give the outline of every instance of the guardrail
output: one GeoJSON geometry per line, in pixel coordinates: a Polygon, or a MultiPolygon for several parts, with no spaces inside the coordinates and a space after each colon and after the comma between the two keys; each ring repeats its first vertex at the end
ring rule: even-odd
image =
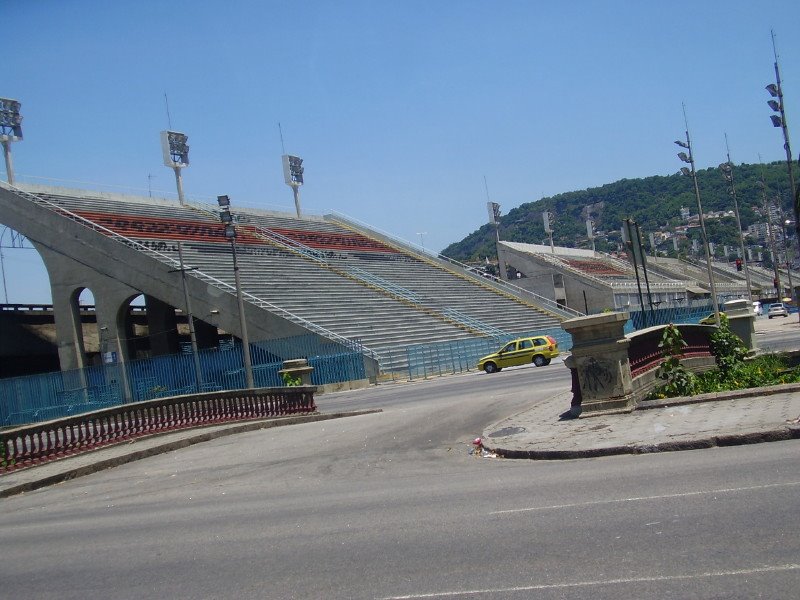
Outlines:
{"type": "Polygon", "coordinates": [[[0,473],[36,465],[48,461],[149,435],[177,430],[223,423],[312,413],[316,411],[314,399],[315,386],[248,389],[211,392],[133,403],[66,418],[0,431],[0,473]]]}

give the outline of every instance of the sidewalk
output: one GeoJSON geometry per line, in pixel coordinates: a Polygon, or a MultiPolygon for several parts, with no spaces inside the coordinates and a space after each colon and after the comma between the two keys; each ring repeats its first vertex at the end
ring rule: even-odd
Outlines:
{"type": "Polygon", "coordinates": [[[538,403],[526,411],[500,421],[485,429],[482,439],[485,448],[505,458],[552,459],[570,459],[611,455],[683,450],[765,442],[800,438],[800,383],[738,391],[699,395],[694,397],[645,402],[633,413],[583,417],[576,419],[560,419],[561,414],[568,412],[571,394],[566,393],[538,403]]]}
{"type": "Polygon", "coordinates": [[[6,497],[37,489],[155,455],[187,447],[194,444],[248,431],[326,420],[379,412],[381,410],[362,410],[349,412],[325,413],[223,424],[153,435],[59,459],[46,462],[34,467],[26,468],[0,475],[0,498],[6,497]]]}

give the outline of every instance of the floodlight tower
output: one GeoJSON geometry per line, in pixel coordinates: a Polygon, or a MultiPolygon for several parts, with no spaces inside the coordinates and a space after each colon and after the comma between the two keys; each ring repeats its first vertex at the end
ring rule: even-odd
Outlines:
{"type": "Polygon", "coordinates": [[[284,154],[282,158],[285,183],[292,188],[294,199],[297,217],[301,217],[299,188],[304,182],[303,177],[304,169],[302,165],[303,159],[293,155],[284,154]]]}
{"type": "Polygon", "coordinates": [[[543,219],[544,231],[548,235],[552,253],[555,253],[554,247],[553,232],[553,227],[555,220],[555,216],[552,212],[548,211],[544,211],[542,214],[543,219]]]}
{"type": "Polygon", "coordinates": [[[189,153],[188,136],[182,133],[173,131],[166,130],[161,132],[161,141],[163,158],[165,166],[173,169],[175,174],[179,203],[185,206],[185,201],[182,183],[181,169],[189,166],[189,153]]]}
{"type": "Polygon", "coordinates": [[[711,264],[711,256],[705,227],[703,210],[697,178],[694,159],[691,142],[689,135],[688,120],[686,117],[685,105],[684,107],[684,118],[686,127],[685,134],[686,141],[676,140],[674,143],[683,148],[688,150],[688,154],[682,151],[678,153],[678,158],[682,161],[689,164],[691,168],[683,167],[680,169],[681,173],[692,178],[697,203],[700,228],[704,249],[713,307],[715,318],[715,324],[720,327],[720,318],[717,292],[711,264]]]}
{"type": "Polygon", "coordinates": [[[21,103],[15,100],[4,98],[0,98],[0,141],[3,146],[8,183],[14,185],[13,168],[11,154],[11,142],[20,141],[23,139],[21,124],[22,118],[20,114],[21,103]]]}
{"type": "Polygon", "coordinates": [[[800,245],[800,188],[796,187],[793,169],[793,162],[786,116],[784,97],[781,81],[774,32],[772,32],[773,51],[775,59],[774,66],[776,82],[768,84],[765,88],[772,98],[777,98],[777,100],[769,100],[767,103],[776,114],[769,115],[773,126],[782,129],[787,166],[793,200],[797,241],[800,245]]]}
{"type": "Polygon", "coordinates": [[[731,160],[728,144],[727,134],[725,134],[727,154],[727,162],[720,164],[719,167],[729,187],[729,193],[733,200],[738,233],[740,254],[744,269],[747,288],[748,290],[748,299],[752,299],[752,285],[748,263],[746,256],[738,202],[734,181],[733,170],[733,164],[731,160]]]}

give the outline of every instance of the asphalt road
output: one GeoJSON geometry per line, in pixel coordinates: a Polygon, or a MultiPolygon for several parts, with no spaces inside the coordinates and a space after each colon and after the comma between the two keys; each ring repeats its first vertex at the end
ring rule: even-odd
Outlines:
{"type": "Polygon", "coordinates": [[[796,515],[800,490],[800,443],[788,442],[687,452],[550,462],[481,459],[468,455],[469,443],[487,425],[568,387],[568,373],[562,364],[508,369],[493,375],[477,373],[319,397],[322,411],[371,406],[384,409],[382,413],[237,435],[151,458],[0,502],[2,597],[59,598],[471,598],[795,598],[800,580],[800,526],[796,515]]]}

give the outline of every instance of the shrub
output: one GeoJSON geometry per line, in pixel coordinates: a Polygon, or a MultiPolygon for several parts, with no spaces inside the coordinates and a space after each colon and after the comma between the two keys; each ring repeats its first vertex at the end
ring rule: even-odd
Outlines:
{"type": "Polygon", "coordinates": [[[669,324],[663,331],[662,338],[658,346],[661,348],[664,361],[658,368],[657,376],[667,382],[654,393],[659,398],[691,395],[694,391],[696,377],[691,373],[687,371],[680,361],[684,349],[687,345],[677,327],[673,324],[669,324]]]}
{"type": "Polygon", "coordinates": [[[743,362],[747,352],[747,348],[739,337],[730,330],[728,319],[727,315],[720,314],[720,325],[715,332],[710,335],[710,345],[712,354],[714,355],[717,366],[724,376],[743,362]]]}

